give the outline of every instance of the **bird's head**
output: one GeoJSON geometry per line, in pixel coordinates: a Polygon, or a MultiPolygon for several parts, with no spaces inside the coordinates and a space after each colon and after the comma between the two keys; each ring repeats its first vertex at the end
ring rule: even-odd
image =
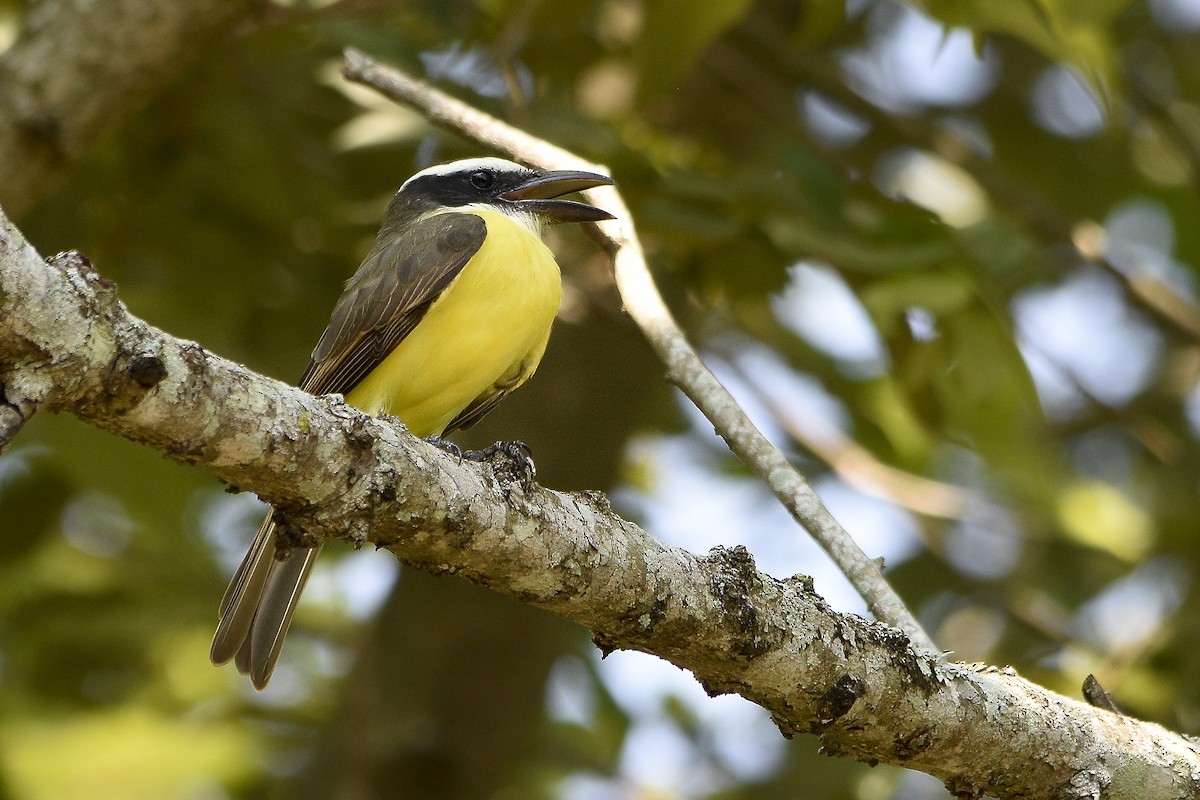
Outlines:
{"type": "Polygon", "coordinates": [[[592,222],[613,219],[610,213],[581,202],[559,199],[563,195],[598,186],[614,184],[612,179],[596,173],[570,170],[540,171],[498,158],[471,158],[431,167],[414,174],[398,190],[391,207],[407,216],[449,209],[492,209],[520,218],[531,218],[539,223],[592,222]]]}

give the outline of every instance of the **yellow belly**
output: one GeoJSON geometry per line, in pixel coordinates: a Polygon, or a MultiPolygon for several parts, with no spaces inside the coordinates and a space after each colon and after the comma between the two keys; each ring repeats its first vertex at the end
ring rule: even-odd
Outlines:
{"type": "Polygon", "coordinates": [[[376,368],[347,395],[347,402],[371,414],[389,413],[401,419],[413,434],[424,437],[441,433],[464,408],[494,385],[514,377],[517,386],[532,374],[543,354],[561,298],[561,273],[551,253],[536,234],[499,212],[471,210],[486,221],[488,232],[485,242],[415,328],[376,368]]]}

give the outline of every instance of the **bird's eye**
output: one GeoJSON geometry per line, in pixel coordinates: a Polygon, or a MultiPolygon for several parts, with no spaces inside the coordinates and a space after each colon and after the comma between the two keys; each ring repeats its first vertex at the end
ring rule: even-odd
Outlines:
{"type": "Polygon", "coordinates": [[[481,170],[472,173],[469,178],[471,183],[475,188],[483,190],[491,188],[495,180],[495,176],[491,171],[481,170]]]}

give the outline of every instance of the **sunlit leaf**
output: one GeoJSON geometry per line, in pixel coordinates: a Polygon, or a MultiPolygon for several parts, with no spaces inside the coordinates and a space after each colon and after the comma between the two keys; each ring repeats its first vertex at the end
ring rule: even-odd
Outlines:
{"type": "Polygon", "coordinates": [[[1067,488],[1059,498],[1058,517],[1064,531],[1077,542],[1105,551],[1125,561],[1135,562],[1144,556],[1155,540],[1153,525],[1145,511],[1112,485],[1098,481],[1075,483],[1067,488]]]}

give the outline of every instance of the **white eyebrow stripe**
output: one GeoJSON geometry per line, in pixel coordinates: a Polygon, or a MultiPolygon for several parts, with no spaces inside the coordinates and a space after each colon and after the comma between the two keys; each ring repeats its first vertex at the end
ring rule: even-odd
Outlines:
{"type": "Polygon", "coordinates": [[[417,178],[467,172],[484,169],[488,169],[500,172],[525,172],[529,169],[514,162],[494,157],[480,157],[459,160],[429,167],[416,173],[407,180],[400,187],[401,191],[411,182],[417,178]]]}

